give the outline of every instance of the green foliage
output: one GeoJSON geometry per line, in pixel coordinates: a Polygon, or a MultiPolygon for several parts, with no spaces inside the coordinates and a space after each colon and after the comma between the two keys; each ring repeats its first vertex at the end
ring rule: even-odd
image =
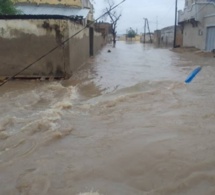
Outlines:
{"type": "Polygon", "coordinates": [[[128,38],[133,38],[138,34],[134,31],[136,30],[133,30],[131,27],[129,30],[128,29],[126,34],[128,38]]]}
{"type": "Polygon", "coordinates": [[[15,15],[19,13],[19,12],[15,7],[13,2],[11,1],[13,0],[0,0],[0,15],[15,15]]]}

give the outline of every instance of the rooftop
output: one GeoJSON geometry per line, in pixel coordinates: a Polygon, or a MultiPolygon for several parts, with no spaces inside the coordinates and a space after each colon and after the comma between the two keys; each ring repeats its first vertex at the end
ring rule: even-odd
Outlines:
{"type": "Polygon", "coordinates": [[[20,15],[33,15],[37,16],[39,15],[48,16],[46,15],[58,16],[73,17],[77,17],[77,16],[81,17],[86,18],[90,10],[89,9],[85,9],[77,8],[61,5],[51,5],[45,4],[41,5],[33,4],[18,4],[17,3],[16,8],[21,11],[20,15]]]}
{"type": "Polygon", "coordinates": [[[71,6],[82,7],[82,3],[81,1],[83,0],[12,0],[15,4],[18,3],[26,3],[41,4],[57,5],[64,5],[71,6]]]}

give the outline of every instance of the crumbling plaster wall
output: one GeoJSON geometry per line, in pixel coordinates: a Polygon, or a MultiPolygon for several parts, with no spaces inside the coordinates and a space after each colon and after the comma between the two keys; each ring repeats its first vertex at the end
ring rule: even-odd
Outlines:
{"type": "MultiPolygon", "coordinates": [[[[10,76],[14,74],[28,65],[34,62],[42,56],[58,45],[64,38],[68,37],[68,22],[63,20],[0,20],[0,76],[10,76]]],[[[65,67],[63,66],[69,65],[69,58],[67,52],[65,52],[65,48],[61,46],[36,63],[20,75],[36,76],[40,75],[41,76],[46,75],[50,76],[54,75],[57,76],[61,76],[65,74],[65,67]]]]}
{"type": "MultiPolygon", "coordinates": [[[[65,77],[70,77],[76,68],[84,64],[89,57],[89,31],[88,27],[73,37],[71,37],[84,27],[69,20],[55,19],[17,19],[15,20],[0,20],[0,76],[11,76],[43,56],[44,57],[18,76],[42,76],[65,77]],[[64,44],[60,44],[68,39],[64,44]]],[[[103,40],[100,33],[94,33],[94,55],[103,45],[103,40]]]]}

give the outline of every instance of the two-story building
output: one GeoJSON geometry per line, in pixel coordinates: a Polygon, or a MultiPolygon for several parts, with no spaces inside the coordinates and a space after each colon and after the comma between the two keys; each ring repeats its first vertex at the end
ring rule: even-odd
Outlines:
{"type": "Polygon", "coordinates": [[[185,6],[184,11],[180,10],[179,13],[178,23],[181,25],[183,34],[183,46],[186,47],[195,47],[202,50],[211,51],[215,48],[215,0],[185,0],[185,6]]]}

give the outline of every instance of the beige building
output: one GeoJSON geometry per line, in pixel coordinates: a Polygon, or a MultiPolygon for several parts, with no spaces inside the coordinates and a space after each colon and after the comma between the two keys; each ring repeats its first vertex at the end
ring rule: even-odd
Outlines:
{"type": "Polygon", "coordinates": [[[93,16],[94,10],[93,4],[88,0],[14,0],[15,3],[17,8],[18,9],[24,14],[28,15],[33,14],[41,14],[40,12],[44,11],[44,13],[47,12],[47,14],[55,12],[55,14],[58,14],[57,9],[58,8],[65,8],[68,14],[71,12],[71,15],[76,16],[83,16],[86,21],[84,22],[87,23],[87,21],[92,21],[94,20],[93,16]]]}
{"type": "Polygon", "coordinates": [[[183,46],[186,47],[195,47],[202,50],[211,51],[215,48],[215,0],[185,0],[185,5],[184,10],[180,10],[179,13],[179,17],[178,21],[182,28],[183,34],[183,46]]]}
{"type": "Polygon", "coordinates": [[[134,41],[141,42],[141,35],[136,35],[135,37],[131,38],[129,38],[125,35],[120,35],[119,37],[118,35],[118,40],[121,41],[134,41]]]}

